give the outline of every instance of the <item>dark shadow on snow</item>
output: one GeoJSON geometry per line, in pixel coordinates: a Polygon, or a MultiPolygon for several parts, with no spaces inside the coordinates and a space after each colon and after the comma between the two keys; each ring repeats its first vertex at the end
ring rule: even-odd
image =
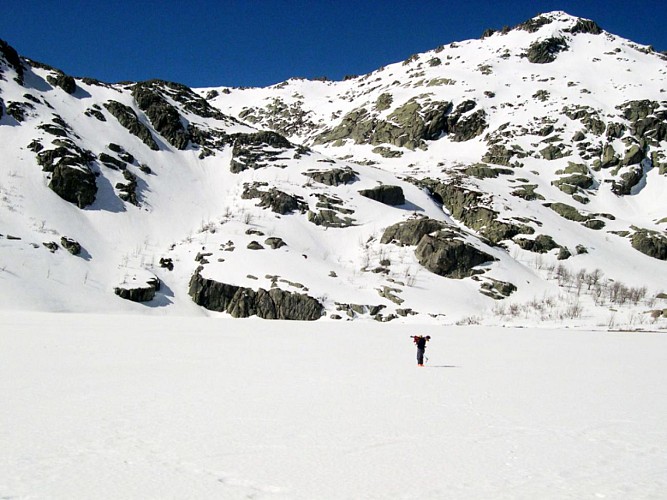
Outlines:
{"type": "Polygon", "coordinates": [[[98,190],[96,196],[95,202],[86,208],[86,210],[95,211],[107,211],[115,213],[125,212],[126,210],[124,203],[115,192],[113,186],[109,180],[101,174],[96,179],[96,181],[98,190]]]}
{"type": "Polygon", "coordinates": [[[155,295],[154,299],[149,302],[143,304],[146,306],[152,308],[165,307],[173,304],[173,300],[171,300],[174,296],[172,289],[163,282],[160,282],[160,289],[155,295]]]}
{"type": "Polygon", "coordinates": [[[405,203],[396,207],[398,208],[409,211],[416,212],[423,212],[424,210],[423,208],[409,201],[405,201],[407,202],[405,203]]]}
{"type": "Polygon", "coordinates": [[[77,256],[85,260],[86,261],[90,261],[92,258],[91,254],[85,249],[83,248],[82,247],[78,255],[77,256]]]}

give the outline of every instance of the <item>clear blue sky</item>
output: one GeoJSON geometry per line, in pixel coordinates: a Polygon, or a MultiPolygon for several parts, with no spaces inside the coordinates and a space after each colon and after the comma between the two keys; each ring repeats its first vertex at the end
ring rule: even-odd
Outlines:
{"type": "Polygon", "coordinates": [[[162,1],[34,0],[1,0],[0,11],[3,20],[0,36],[25,56],[56,67],[74,76],[87,76],[110,82],[157,78],[179,82],[194,87],[226,85],[235,86],[265,86],[296,76],[339,79],[348,74],[363,74],[442,44],[479,37],[485,29],[517,24],[541,12],[563,10],[573,15],[593,19],[608,31],[640,43],[654,45],[657,50],[667,50],[667,0],[628,1],[610,0],[502,0],[412,1],[346,0],[166,0],[162,1]]]}

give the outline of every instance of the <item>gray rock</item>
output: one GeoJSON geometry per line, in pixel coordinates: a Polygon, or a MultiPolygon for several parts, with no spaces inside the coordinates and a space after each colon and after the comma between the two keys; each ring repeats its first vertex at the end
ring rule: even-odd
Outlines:
{"type": "Polygon", "coordinates": [[[258,199],[260,200],[257,206],[270,209],[274,212],[279,214],[284,215],[297,211],[304,213],[307,209],[307,203],[300,197],[286,193],[275,188],[271,188],[267,191],[263,191],[258,188],[263,185],[255,183],[251,185],[246,185],[242,194],[242,199],[258,199]]]}
{"type": "Polygon", "coordinates": [[[55,77],[50,75],[46,77],[47,81],[52,85],[60,88],[69,94],[74,94],[77,88],[76,83],[73,77],[66,75],[61,72],[57,72],[55,77]]]}
{"type": "Polygon", "coordinates": [[[74,203],[80,208],[84,208],[94,202],[96,197],[97,191],[96,179],[94,174],[88,166],[72,166],[62,163],[58,163],[54,168],[48,187],[65,200],[69,202],[74,203]]]}
{"type": "Polygon", "coordinates": [[[568,46],[564,38],[560,37],[552,37],[532,43],[525,55],[531,63],[542,64],[550,63],[556,60],[557,54],[568,49],[568,46]]]}
{"type": "Polygon", "coordinates": [[[513,283],[500,281],[490,278],[485,279],[489,281],[483,281],[479,292],[496,300],[501,300],[508,297],[518,289],[513,283]]]}
{"type": "Polygon", "coordinates": [[[345,216],[341,218],[336,210],[328,209],[322,209],[317,212],[309,211],[307,213],[307,220],[315,225],[336,228],[341,228],[353,226],[355,222],[355,220],[349,217],[345,216]]]}
{"type": "Polygon", "coordinates": [[[612,183],[611,189],[614,194],[621,196],[626,195],[630,195],[633,187],[640,183],[640,182],[644,177],[644,172],[642,166],[634,164],[630,167],[616,179],[612,183]]]}
{"type": "Polygon", "coordinates": [[[303,172],[303,174],[311,178],[316,182],[331,186],[336,186],[353,183],[358,180],[358,173],[348,167],[343,168],[335,168],[330,170],[320,171],[311,171],[303,172]]]}
{"type": "Polygon", "coordinates": [[[585,33],[589,34],[598,35],[602,33],[602,28],[593,21],[585,19],[579,18],[573,27],[564,30],[573,34],[585,33]]]}
{"type": "Polygon", "coordinates": [[[561,246],[557,258],[559,260],[565,260],[571,257],[572,255],[568,248],[563,246],[561,246]]]}
{"type": "MultiPolygon", "coordinates": [[[[13,117],[16,121],[20,123],[25,121],[30,112],[36,108],[33,104],[26,102],[9,101],[7,105],[6,110],[7,115],[13,117]]],[[[2,116],[2,112],[0,109],[0,117],[2,116]]]]}
{"type": "Polygon", "coordinates": [[[381,238],[381,243],[385,244],[392,243],[403,245],[417,245],[424,236],[446,228],[448,226],[444,222],[428,218],[420,218],[397,223],[386,228],[381,238]]]}
{"type": "Polygon", "coordinates": [[[137,181],[137,177],[128,170],[123,170],[123,174],[124,178],[129,182],[125,183],[117,183],[115,188],[120,189],[119,198],[136,206],[140,206],[138,201],[137,194],[136,190],[138,185],[137,181]]]}
{"type": "Polygon", "coordinates": [[[17,82],[21,85],[23,85],[24,73],[24,67],[20,57],[15,49],[11,46],[5,41],[0,39],[0,54],[5,60],[11,68],[12,67],[16,72],[17,74],[17,82]]]}
{"type": "Polygon", "coordinates": [[[233,317],[237,318],[248,317],[255,315],[261,318],[268,319],[299,320],[310,321],[319,319],[325,311],[321,303],[309,295],[290,292],[275,288],[268,291],[262,289],[256,290],[227,284],[204,278],[197,271],[191,279],[189,293],[195,303],[210,310],[229,313],[233,317]]]}
{"type": "Polygon", "coordinates": [[[370,305],[356,304],[340,303],[336,303],[336,307],[338,311],[345,312],[348,317],[353,318],[359,315],[366,315],[375,316],[387,307],[384,305],[370,305]]]}
{"type": "Polygon", "coordinates": [[[148,302],[154,299],[156,291],[160,291],[161,284],[158,278],[154,277],[146,282],[144,286],[131,287],[129,286],[120,286],[114,288],[114,293],[124,299],[136,302],[148,302]]]}
{"type": "Polygon", "coordinates": [[[172,258],[160,258],[159,263],[160,267],[168,269],[169,271],[173,271],[174,266],[172,258]]]}
{"type": "Polygon", "coordinates": [[[510,193],[514,196],[516,196],[528,201],[537,200],[544,200],[545,198],[540,194],[535,191],[538,186],[537,184],[522,184],[515,190],[510,193]]]}
{"type": "Polygon", "coordinates": [[[133,109],[118,102],[113,100],[104,103],[104,107],[118,120],[118,122],[132,134],[136,136],[151,149],[157,151],[159,148],[150,131],[144,124],[140,122],[136,114],[133,109]]]}
{"type": "Polygon", "coordinates": [[[433,199],[447,208],[451,215],[457,220],[462,222],[469,228],[479,232],[492,243],[497,243],[511,238],[519,234],[534,234],[533,228],[524,224],[517,224],[512,222],[499,220],[499,213],[485,206],[485,197],[483,193],[461,186],[456,183],[445,183],[438,180],[427,178],[422,180],[407,179],[420,187],[428,189],[433,199]]]}
{"type": "Polygon", "coordinates": [[[483,162],[505,166],[513,166],[512,161],[513,157],[519,158],[523,158],[527,155],[522,151],[516,149],[512,149],[500,144],[494,144],[489,149],[482,159],[483,162]]]}
{"type": "MultiPolygon", "coordinates": [[[[239,173],[245,170],[263,168],[268,166],[275,162],[285,150],[295,148],[288,140],[278,133],[270,131],[263,131],[250,134],[241,133],[230,136],[230,140],[233,145],[232,152],[232,159],[230,165],[231,172],[235,173],[239,173]],[[268,145],[271,149],[267,148],[268,145]]],[[[298,151],[305,151],[305,149],[298,149],[298,151]]]]}
{"type": "Polygon", "coordinates": [[[389,108],[393,102],[393,98],[391,94],[387,93],[382,93],[377,99],[375,105],[375,109],[378,111],[383,111],[389,108]]]}
{"type": "Polygon", "coordinates": [[[584,222],[590,219],[590,216],[582,215],[575,207],[562,203],[558,202],[556,203],[544,204],[566,219],[578,222],[584,222]]]}
{"type": "Polygon", "coordinates": [[[402,188],[400,186],[386,185],[382,185],[377,187],[358,191],[363,196],[387,205],[394,206],[405,204],[405,199],[402,188]]]}
{"type": "Polygon", "coordinates": [[[62,235],[61,240],[61,244],[67,251],[73,255],[79,255],[81,251],[81,245],[75,240],[62,235]]]}
{"type": "Polygon", "coordinates": [[[52,241],[50,242],[43,242],[43,246],[47,248],[51,253],[55,253],[59,248],[59,247],[56,242],[52,241]]]}
{"type": "Polygon", "coordinates": [[[490,166],[483,163],[479,163],[466,167],[464,173],[468,176],[474,177],[480,179],[492,178],[496,178],[500,175],[511,175],[514,173],[511,169],[501,168],[495,168],[490,166]]]}
{"type": "Polygon", "coordinates": [[[559,246],[550,235],[537,235],[534,239],[516,238],[514,240],[522,249],[537,253],[546,253],[555,248],[559,248],[559,246]]]}
{"type": "Polygon", "coordinates": [[[265,240],[265,244],[269,246],[269,247],[273,249],[277,249],[287,245],[282,239],[283,238],[275,237],[270,237],[265,240]]]}
{"type": "Polygon", "coordinates": [[[433,235],[427,235],[422,238],[414,253],[420,264],[432,272],[441,276],[458,279],[468,277],[479,273],[472,268],[476,266],[496,259],[490,255],[457,238],[454,233],[447,231],[441,231],[433,235]]]}
{"type": "Polygon", "coordinates": [[[448,118],[448,130],[451,140],[455,142],[462,142],[470,140],[482,134],[487,127],[486,114],[484,110],[479,110],[471,114],[463,117],[461,117],[455,114],[448,118]]]}
{"type": "Polygon", "coordinates": [[[543,26],[549,24],[553,22],[553,20],[547,17],[543,16],[537,16],[515,26],[514,29],[517,30],[528,31],[526,32],[532,33],[536,32],[543,26]]]}
{"type": "Polygon", "coordinates": [[[160,93],[158,89],[159,85],[154,81],[137,83],[133,88],[132,94],[140,109],[145,112],[157,132],[167,140],[170,144],[178,149],[182,150],[186,148],[189,142],[190,138],[186,130],[181,121],[181,117],[177,109],[166,100],[160,93]]]}
{"type": "Polygon", "coordinates": [[[592,187],[594,183],[594,180],[585,164],[577,164],[572,162],[568,162],[568,166],[562,171],[555,172],[558,174],[568,174],[552,182],[552,184],[558,187],[562,191],[568,194],[573,194],[580,189],[588,189],[592,187]]]}
{"type": "Polygon", "coordinates": [[[101,153],[98,155],[98,159],[105,167],[111,168],[115,170],[125,170],[127,166],[126,162],[113,157],[105,153],[101,153]]]}
{"type": "Polygon", "coordinates": [[[555,145],[551,144],[539,151],[545,160],[553,160],[561,158],[568,155],[568,154],[565,150],[564,144],[555,145]]]}
{"type": "Polygon", "coordinates": [[[454,108],[450,102],[419,102],[417,98],[413,98],[390,113],[386,120],[379,119],[365,108],[358,108],[345,115],[337,126],[322,133],[315,138],[316,144],[333,143],[349,138],[358,144],[369,144],[377,146],[387,144],[410,149],[423,148],[426,141],[438,139],[449,130],[448,117],[454,108]]]}
{"type": "Polygon", "coordinates": [[[631,237],[631,243],[634,248],[644,254],[660,260],[667,260],[667,237],[663,234],[658,232],[645,229],[634,228],[635,232],[631,237]]]}
{"type": "Polygon", "coordinates": [[[378,146],[373,148],[372,152],[381,156],[385,158],[399,158],[403,156],[403,152],[399,150],[392,149],[384,146],[378,146]]]}

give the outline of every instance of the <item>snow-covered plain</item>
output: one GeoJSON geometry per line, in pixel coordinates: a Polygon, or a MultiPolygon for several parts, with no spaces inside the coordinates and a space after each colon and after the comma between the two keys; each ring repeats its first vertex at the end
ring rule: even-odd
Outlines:
{"type": "Polygon", "coordinates": [[[484,327],[429,326],[427,330],[397,324],[317,322],[309,323],[201,318],[1,312],[0,345],[0,498],[287,498],[291,499],[338,498],[664,498],[667,490],[667,366],[664,362],[667,340],[664,334],[484,327]],[[410,334],[432,334],[426,368],[416,368],[410,334]]]}

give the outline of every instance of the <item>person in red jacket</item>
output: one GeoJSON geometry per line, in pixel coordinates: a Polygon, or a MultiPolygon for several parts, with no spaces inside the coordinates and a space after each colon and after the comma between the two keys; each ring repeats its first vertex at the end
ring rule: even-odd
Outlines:
{"type": "Polygon", "coordinates": [[[415,335],[411,337],[416,345],[417,347],[417,362],[418,366],[423,367],[424,365],[424,358],[426,346],[426,343],[430,340],[430,336],[415,335]]]}

